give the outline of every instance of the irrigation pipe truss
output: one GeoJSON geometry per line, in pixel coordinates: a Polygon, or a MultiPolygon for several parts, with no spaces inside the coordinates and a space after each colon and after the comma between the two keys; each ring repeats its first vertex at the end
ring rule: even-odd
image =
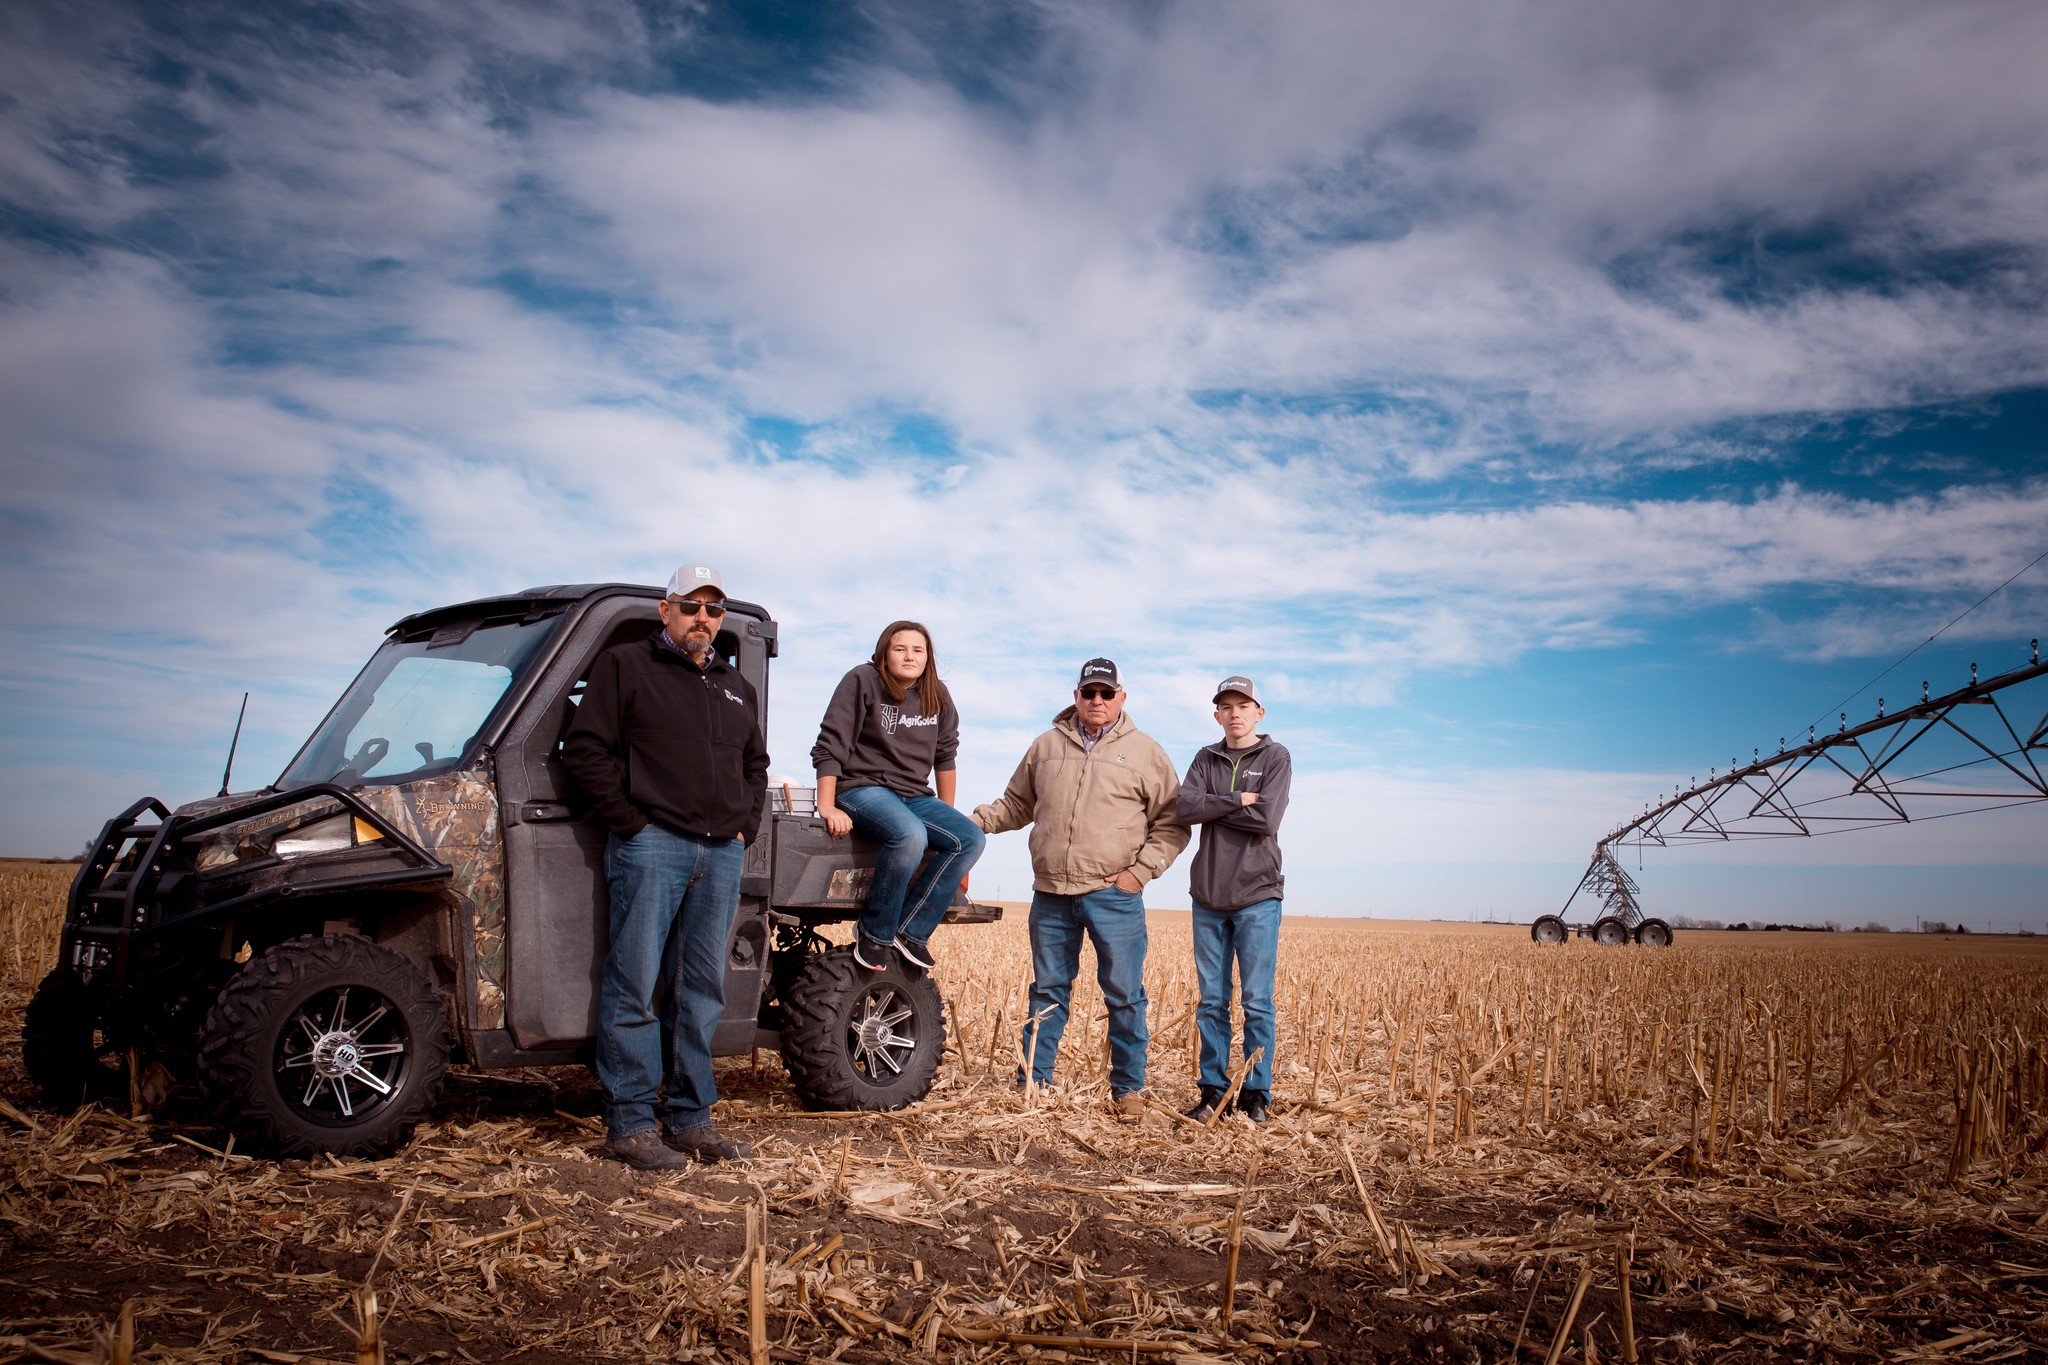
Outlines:
{"type": "Polygon", "coordinates": [[[1733,758],[1729,771],[1675,792],[1600,839],[1587,870],[1559,915],[1542,917],[1536,924],[1538,940],[1563,938],[1563,916],[1583,893],[1602,907],[1591,936],[1604,941],[1670,942],[1669,928],[1641,915],[1636,885],[1614,855],[1613,849],[1822,835],[1954,816],[2048,799],[2048,686],[2018,690],[2048,674],[2035,639],[2029,664],[1981,681],[1972,663],[1970,684],[1934,698],[1923,681],[1919,702],[1889,713],[1880,697],[1875,718],[1852,727],[1843,711],[1836,733],[1818,734],[1809,726],[1808,741],[1765,758],[1755,749],[1749,764],[1733,758]]]}

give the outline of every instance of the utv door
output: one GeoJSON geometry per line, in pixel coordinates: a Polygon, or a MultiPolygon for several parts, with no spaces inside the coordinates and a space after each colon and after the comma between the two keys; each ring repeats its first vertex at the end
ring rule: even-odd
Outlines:
{"type": "MultiPolygon", "coordinates": [[[[621,595],[593,599],[498,748],[498,770],[506,864],[506,1039],[500,1057],[507,1064],[540,1059],[519,1055],[586,1053],[596,1034],[598,985],[608,942],[609,906],[603,868],[606,833],[560,764],[560,744],[598,655],[608,648],[641,642],[659,628],[655,595],[621,595]]],[[[726,1007],[712,1045],[721,1056],[753,1047],[767,944],[768,846],[754,837],[748,845],[740,906],[727,948],[726,1007]]],[[[716,647],[754,685],[765,715],[773,624],[732,604],[716,647]]]]}

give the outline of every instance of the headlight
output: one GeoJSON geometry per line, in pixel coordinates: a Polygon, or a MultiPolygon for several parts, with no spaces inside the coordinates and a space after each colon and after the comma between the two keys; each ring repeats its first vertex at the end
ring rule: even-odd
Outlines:
{"type": "Polygon", "coordinates": [[[356,817],[329,798],[318,798],[238,824],[204,839],[195,862],[200,873],[219,871],[236,865],[275,858],[288,859],[340,851],[377,842],[384,837],[375,827],[356,817]]]}
{"type": "Polygon", "coordinates": [[[277,838],[272,847],[272,853],[281,858],[337,851],[352,847],[354,843],[353,816],[343,813],[299,828],[277,838]]]}

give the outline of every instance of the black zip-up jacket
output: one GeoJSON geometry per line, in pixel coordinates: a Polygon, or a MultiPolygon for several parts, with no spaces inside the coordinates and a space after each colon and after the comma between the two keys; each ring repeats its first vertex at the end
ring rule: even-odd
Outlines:
{"type": "Polygon", "coordinates": [[[1291,782],[1291,757],[1285,747],[1263,735],[1250,747],[1233,751],[1221,742],[1200,750],[1191,762],[1181,786],[1176,810],[1180,824],[1204,826],[1190,875],[1191,900],[1207,910],[1228,912],[1283,895],[1282,861],[1277,832],[1287,807],[1291,782]],[[1258,791],[1261,800],[1247,807],[1240,799],[1244,791],[1258,791]]]}
{"type": "Polygon", "coordinates": [[[563,764],[611,832],[629,839],[654,821],[676,832],[709,837],[755,836],[765,815],[768,760],[755,690],[739,673],[714,655],[702,671],[681,653],[653,638],[607,650],[594,664],[584,697],[564,738],[563,764]]]}

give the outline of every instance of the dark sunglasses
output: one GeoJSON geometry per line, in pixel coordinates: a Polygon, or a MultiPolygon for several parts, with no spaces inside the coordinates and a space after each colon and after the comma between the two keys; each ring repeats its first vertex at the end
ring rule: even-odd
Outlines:
{"type": "Polygon", "coordinates": [[[696,616],[701,613],[714,620],[721,618],[726,612],[726,607],[722,604],[698,601],[693,599],[669,598],[666,603],[679,615],[687,618],[696,616]]]}
{"type": "Polygon", "coordinates": [[[1083,699],[1101,701],[1113,699],[1117,694],[1116,689],[1096,687],[1081,688],[1078,693],[1083,699]]]}

